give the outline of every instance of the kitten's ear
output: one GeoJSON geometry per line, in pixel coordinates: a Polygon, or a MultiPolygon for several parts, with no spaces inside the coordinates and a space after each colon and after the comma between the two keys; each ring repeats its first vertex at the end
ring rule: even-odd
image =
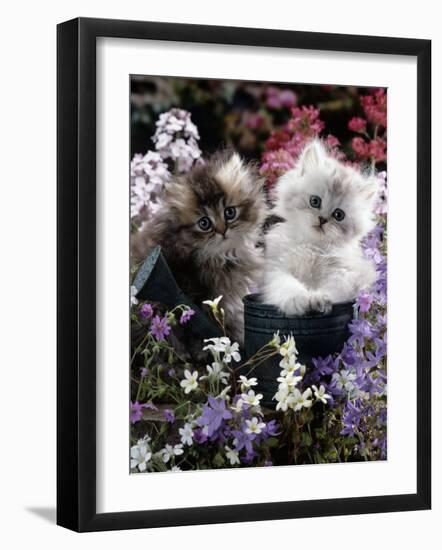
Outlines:
{"type": "Polygon", "coordinates": [[[299,158],[297,165],[300,171],[301,175],[303,175],[307,172],[315,169],[322,164],[327,157],[327,153],[322,143],[318,140],[313,140],[305,147],[299,158]]]}

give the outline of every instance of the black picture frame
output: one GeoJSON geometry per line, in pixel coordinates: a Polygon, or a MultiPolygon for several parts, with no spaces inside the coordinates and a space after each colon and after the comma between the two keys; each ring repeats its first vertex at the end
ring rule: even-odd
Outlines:
{"type": "Polygon", "coordinates": [[[430,509],[431,503],[431,366],[431,172],[431,41],[427,40],[241,28],[148,22],[80,18],[62,23],[57,27],[57,107],[58,253],[57,276],[58,283],[57,300],[58,331],[57,344],[57,524],[78,532],[201,524],[418,510],[430,509]],[[413,56],[417,59],[417,387],[417,493],[368,497],[234,505],[96,514],[96,252],[96,37],[110,37],[285,48],[413,56]]]}

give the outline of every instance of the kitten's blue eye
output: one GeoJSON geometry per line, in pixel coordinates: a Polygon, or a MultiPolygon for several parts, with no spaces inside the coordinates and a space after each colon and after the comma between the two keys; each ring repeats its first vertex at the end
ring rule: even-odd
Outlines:
{"type": "Polygon", "coordinates": [[[205,216],[201,218],[197,221],[199,228],[204,231],[208,231],[211,228],[212,224],[212,223],[209,217],[205,216]]]}
{"type": "Polygon", "coordinates": [[[228,221],[232,221],[236,216],[236,208],[232,206],[233,207],[226,207],[224,211],[224,215],[226,220],[228,221]]]}
{"type": "Polygon", "coordinates": [[[345,212],[339,208],[337,208],[333,211],[332,215],[335,220],[339,222],[341,222],[345,217],[345,212]]]}
{"type": "Polygon", "coordinates": [[[320,197],[315,195],[311,195],[313,196],[310,196],[310,206],[313,208],[319,209],[321,206],[322,201],[320,197]]]}

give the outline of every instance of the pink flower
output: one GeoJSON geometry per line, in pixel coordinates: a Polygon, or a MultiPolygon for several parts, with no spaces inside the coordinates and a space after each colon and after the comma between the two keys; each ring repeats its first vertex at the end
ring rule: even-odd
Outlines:
{"type": "Polygon", "coordinates": [[[257,113],[253,113],[245,119],[244,124],[245,127],[252,129],[256,129],[262,126],[264,122],[264,118],[261,114],[257,113]]]}
{"type": "Polygon", "coordinates": [[[379,137],[372,140],[369,145],[369,152],[371,157],[375,159],[376,162],[386,161],[386,141],[379,137]]]}
{"type": "Polygon", "coordinates": [[[279,109],[283,107],[287,108],[294,107],[297,101],[297,95],[292,91],[288,89],[281,90],[278,88],[273,86],[269,86],[266,91],[267,92],[266,103],[267,107],[271,109],[279,109]]]}
{"type": "Polygon", "coordinates": [[[360,117],[354,117],[349,121],[348,126],[348,128],[352,131],[360,133],[362,133],[366,131],[366,120],[360,117]]]}
{"type": "Polygon", "coordinates": [[[384,89],[377,89],[370,95],[360,97],[360,101],[367,119],[374,125],[386,128],[387,124],[387,97],[384,89]]]}
{"type": "Polygon", "coordinates": [[[354,137],[351,142],[352,148],[358,157],[363,158],[368,158],[370,155],[369,148],[369,144],[361,137],[354,137]]]}

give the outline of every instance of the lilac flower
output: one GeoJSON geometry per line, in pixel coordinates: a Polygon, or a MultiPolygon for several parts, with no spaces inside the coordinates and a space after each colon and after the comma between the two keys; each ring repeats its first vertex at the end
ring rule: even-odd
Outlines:
{"type": "Polygon", "coordinates": [[[189,308],[184,311],[183,312],[180,318],[180,324],[184,324],[188,322],[190,319],[195,313],[195,312],[193,309],[189,308]]]}
{"type": "Polygon", "coordinates": [[[169,334],[171,329],[168,323],[166,315],[161,319],[157,314],[152,320],[151,324],[150,331],[157,341],[164,341],[169,334]]]}
{"type": "Polygon", "coordinates": [[[131,175],[131,219],[155,211],[158,207],[157,197],[161,194],[164,185],[170,178],[170,173],[160,154],[149,150],[146,155],[136,154],[133,158],[130,165],[131,175]]]}
{"type": "Polygon", "coordinates": [[[223,420],[227,420],[232,418],[232,414],[226,407],[225,399],[217,399],[210,395],[209,394],[208,403],[205,404],[203,408],[203,413],[197,420],[198,426],[207,426],[208,437],[210,437],[221,427],[223,420]]]}
{"type": "Polygon", "coordinates": [[[201,151],[198,145],[199,135],[197,127],[192,123],[190,113],[182,109],[174,108],[166,112],[161,114],[156,124],[157,129],[152,139],[159,154],[162,159],[169,159],[173,160],[175,164],[175,168],[178,173],[185,173],[190,170],[194,163],[201,159],[201,151]]]}
{"type": "Polygon", "coordinates": [[[169,409],[165,409],[163,412],[163,415],[167,422],[172,423],[176,422],[175,421],[175,416],[173,411],[169,409]]]}
{"type": "Polygon", "coordinates": [[[148,370],[146,367],[142,367],[140,370],[140,374],[141,378],[145,378],[147,375],[149,371],[148,370]]]}
{"type": "Polygon", "coordinates": [[[152,318],[153,314],[153,309],[150,303],[143,303],[139,310],[139,316],[146,320],[152,318]]]}

